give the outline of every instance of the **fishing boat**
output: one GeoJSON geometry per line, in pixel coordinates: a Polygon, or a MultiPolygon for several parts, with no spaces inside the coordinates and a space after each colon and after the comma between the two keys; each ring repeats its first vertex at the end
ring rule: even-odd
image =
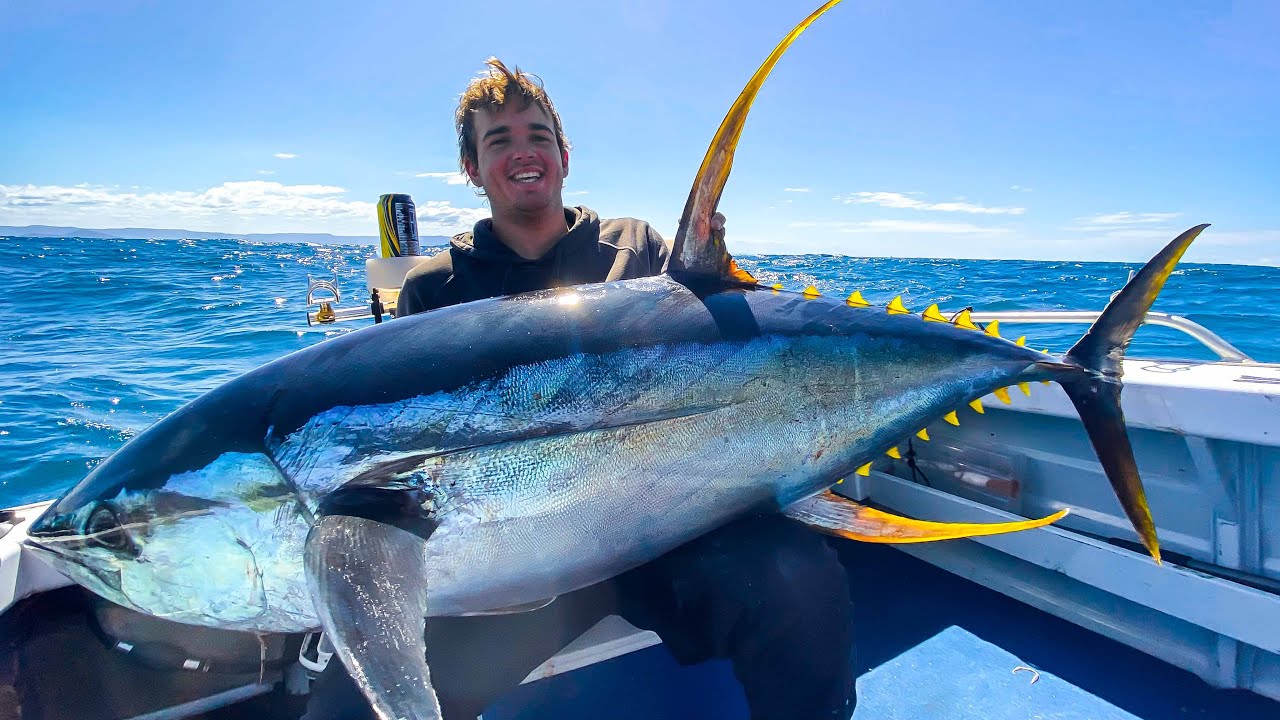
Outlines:
{"type": "MultiPolygon", "coordinates": [[[[1199,709],[1199,717],[1280,717],[1280,545],[1280,364],[1256,362],[1207,329],[1181,317],[1151,312],[1146,322],[1175,329],[1204,345],[1215,361],[1131,357],[1124,362],[1126,419],[1164,550],[1163,566],[1150,561],[1112,494],[1071,402],[1057,386],[1018,386],[997,392],[907,438],[866,475],[852,475],[835,488],[842,495],[904,515],[956,522],[987,522],[1043,516],[1067,507],[1072,514],[1052,527],[1007,535],[926,544],[871,547],[835,540],[850,571],[859,616],[860,704],[855,717],[1023,718],[1051,710],[1077,717],[1159,717],[1199,709]]],[[[295,717],[302,711],[309,680],[331,657],[319,635],[265,637],[185,626],[142,616],[92,597],[22,547],[26,528],[49,503],[36,503],[2,511],[0,530],[0,718],[72,718],[295,717]]],[[[665,652],[658,637],[610,616],[533,672],[519,691],[499,701],[483,717],[745,717],[745,703],[725,663],[680,668],[665,652]]],[[[365,300],[345,306],[336,282],[311,281],[308,323],[393,321],[400,280],[421,257],[369,259],[365,300]]],[[[973,313],[964,319],[989,334],[1021,324],[1091,323],[1096,311],[973,313]]]]}

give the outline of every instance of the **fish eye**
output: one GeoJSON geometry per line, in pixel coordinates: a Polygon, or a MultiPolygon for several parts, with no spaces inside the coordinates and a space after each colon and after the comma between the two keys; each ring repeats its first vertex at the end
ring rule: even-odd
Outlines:
{"type": "Polygon", "coordinates": [[[107,505],[100,505],[90,516],[85,527],[85,535],[89,544],[98,546],[108,550],[134,555],[138,555],[138,549],[127,530],[120,521],[115,511],[107,505]]]}

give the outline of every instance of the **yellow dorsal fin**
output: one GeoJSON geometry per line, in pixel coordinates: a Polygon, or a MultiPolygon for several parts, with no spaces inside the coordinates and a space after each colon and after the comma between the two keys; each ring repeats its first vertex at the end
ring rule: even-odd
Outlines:
{"type": "Polygon", "coordinates": [[[1007,388],[996,388],[993,393],[1003,404],[1011,404],[1011,399],[1009,394],[1007,388]]]}
{"type": "Polygon", "coordinates": [[[969,405],[974,411],[980,414],[985,414],[985,410],[980,398],[970,401],[969,405]]]}
{"type": "Polygon", "coordinates": [[[810,285],[803,291],[802,295],[807,299],[813,299],[820,296],[821,293],[819,291],[814,285],[810,285]]]}
{"type": "Polygon", "coordinates": [[[677,228],[669,263],[670,271],[717,277],[755,284],[754,278],[736,266],[725,245],[723,232],[713,230],[712,221],[732,167],[735,151],[751,106],[765,80],[789,46],[817,19],[841,0],[829,0],[791,30],[777,45],[752,76],[726,115],[713,138],[695,177],[677,228]]]}
{"type": "Polygon", "coordinates": [[[997,338],[1001,337],[999,333],[999,325],[998,320],[991,320],[986,326],[984,331],[988,336],[997,337],[997,338]]]}
{"type": "Polygon", "coordinates": [[[1029,397],[1031,394],[1031,389],[1029,383],[1025,382],[1020,382],[1016,384],[1021,392],[1025,395],[1029,397]]]}
{"type": "Polygon", "coordinates": [[[896,446],[891,448],[885,453],[890,457],[896,459],[901,459],[901,454],[896,446]]]}
{"type": "Polygon", "coordinates": [[[948,423],[956,426],[960,425],[956,411],[951,411],[945,415],[943,419],[948,423]]]}
{"type": "Polygon", "coordinates": [[[960,312],[952,321],[953,324],[959,327],[972,330],[976,330],[980,329],[971,321],[971,314],[969,310],[965,309],[960,312]]]}
{"type": "Polygon", "coordinates": [[[1026,336],[1019,336],[1015,342],[1016,346],[1025,347],[1026,343],[1026,336]]]}
{"type": "Polygon", "coordinates": [[[910,312],[903,304],[901,296],[896,296],[887,306],[887,310],[889,314],[910,314],[910,312]]]}
{"type": "Polygon", "coordinates": [[[772,290],[776,292],[783,290],[784,286],[780,283],[776,283],[771,286],[772,290]]]}
{"type": "Polygon", "coordinates": [[[940,322],[947,322],[946,318],[941,313],[937,304],[936,303],[929,306],[922,314],[922,318],[927,321],[940,322]]]}
{"type": "Polygon", "coordinates": [[[924,441],[930,441],[930,437],[926,429],[922,428],[921,430],[916,433],[916,437],[924,441]]]}
{"type": "Polygon", "coordinates": [[[856,474],[863,476],[869,476],[872,465],[873,463],[869,462],[864,465],[856,469],[856,474]]]}
{"type": "Polygon", "coordinates": [[[846,300],[847,304],[852,307],[869,307],[872,305],[864,299],[860,291],[855,291],[850,294],[846,300]]]}

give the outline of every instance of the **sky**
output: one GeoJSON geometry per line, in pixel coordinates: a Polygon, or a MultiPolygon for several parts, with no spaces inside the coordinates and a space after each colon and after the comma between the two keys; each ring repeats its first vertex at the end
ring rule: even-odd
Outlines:
{"type": "MultiPolygon", "coordinates": [[[[459,94],[491,54],[542,77],[573,145],[564,201],[589,206],[605,217],[642,217],[670,238],[708,141],[743,85],[782,35],[820,3],[816,0],[487,0],[483,3],[276,1],[0,0],[0,224],[177,228],[235,233],[307,232],[376,236],[375,202],[382,192],[410,193],[417,205],[421,235],[456,234],[488,214],[484,203],[458,174],[453,112],[459,94]]],[[[721,205],[732,253],[1144,261],[1183,228],[1213,223],[1186,258],[1190,261],[1280,265],[1280,4],[1271,0],[1030,3],[1021,0],[846,0],[809,29],[781,61],[756,100],[721,205]]]]}

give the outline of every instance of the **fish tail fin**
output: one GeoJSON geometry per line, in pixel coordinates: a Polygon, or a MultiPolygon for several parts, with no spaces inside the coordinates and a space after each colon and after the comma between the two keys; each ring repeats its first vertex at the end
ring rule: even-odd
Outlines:
{"type": "Polygon", "coordinates": [[[1114,297],[1091,327],[1060,361],[1042,363],[1055,370],[1055,379],[1061,384],[1077,410],[1106,475],[1143,544],[1156,562],[1160,564],[1160,551],[1156,532],[1127,431],[1123,410],[1120,404],[1122,363],[1127,346],[1178,262],[1192,242],[1209,225],[1203,224],[1192,228],[1179,235],[1141,269],[1114,297]]]}

